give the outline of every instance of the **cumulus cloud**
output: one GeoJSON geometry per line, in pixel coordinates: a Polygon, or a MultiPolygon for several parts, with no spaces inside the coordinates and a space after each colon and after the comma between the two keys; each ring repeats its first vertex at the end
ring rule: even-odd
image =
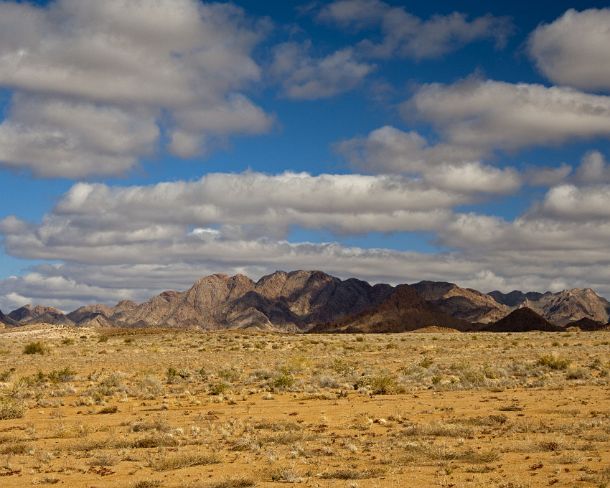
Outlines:
{"type": "Polygon", "coordinates": [[[515,169],[511,168],[500,169],[475,160],[478,153],[467,148],[455,147],[446,144],[430,145],[424,137],[415,131],[406,132],[390,126],[384,126],[371,132],[366,136],[341,141],[335,145],[335,150],[349,161],[353,167],[376,173],[405,174],[419,177],[434,187],[453,192],[474,195],[478,193],[507,194],[514,192],[521,186],[521,177],[515,169]]]}
{"type": "Polygon", "coordinates": [[[514,168],[506,168],[502,169],[476,162],[467,162],[462,164],[443,164],[435,168],[430,169],[424,173],[424,180],[437,187],[448,191],[459,192],[467,194],[479,193],[512,194],[521,187],[521,177],[514,168]]]}
{"type": "Polygon", "coordinates": [[[531,35],[528,42],[528,50],[540,71],[553,82],[563,85],[567,85],[583,89],[599,89],[606,90],[610,89],[610,52],[607,48],[610,43],[610,8],[590,9],[579,12],[573,9],[568,10],[560,17],[552,23],[539,26],[531,35]]]}
{"type": "Polygon", "coordinates": [[[171,142],[170,149],[183,156],[190,156],[205,148],[210,139],[223,138],[234,133],[259,133],[269,129],[272,119],[241,92],[262,78],[260,70],[250,53],[268,29],[268,22],[250,20],[241,9],[230,4],[201,3],[195,0],[160,0],[153,2],[134,2],[126,0],[57,0],[43,7],[24,3],[4,2],[0,4],[0,85],[15,92],[11,110],[0,128],[0,161],[7,166],[27,169],[41,176],[80,177],[91,174],[119,174],[134,166],[138,158],[155,150],[159,140],[158,124],[166,125],[171,142]]]}
{"type": "Polygon", "coordinates": [[[497,149],[512,150],[533,146],[543,146],[562,143],[572,140],[610,136],[610,97],[586,94],[568,88],[554,87],[522,83],[516,84],[487,80],[470,79],[449,85],[435,83],[421,86],[410,100],[403,104],[402,113],[407,118],[418,117],[434,125],[443,137],[443,142],[454,146],[468,148],[485,154],[497,149]]]}
{"type": "Polygon", "coordinates": [[[43,303],[48,306],[54,306],[68,312],[84,304],[102,301],[106,303],[115,303],[121,300],[134,297],[134,290],[119,286],[111,288],[92,284],[84,281],[78,281],[73,277],[48,273],[49,267],[41,267],[40,271],[27,272],[24,276],[14,276],[0,281],[0,309],[9,311],[29,303],[43,303]]]}
{"type": "Polygon", "coordinates": [[[377,27],[381,30],[381,40],[377,42],[367,39],[358,44],[358,48],[366,55],[377,58],[386,58],[394,56],[406,57],[418,60],[439,57],[472,42],[485,39],[493,39],[498,47],[503,46],[512,30],[509,18],[486,15],[469,20],[465,14],[457,12],[446,15],[436,15],[424,20],[408,12],[402,7],[394,7],[380,0],[337,0],[322,8],[318,15],[319,20],[354,29],[377,27]]]}
{"type": "Polygon", "coordinates": [[[419,173],[426,167],[428,145],[427,140],[417,132],[413,131],[406,132],[390,126],[385,126],[374,130],[365,137],[357,137],[341,141],[334,145],[335,150],[344,157],[355,167],[367,171],[391,173],[419,173]]]}
{"type": "Polygon", "coordinates": [[[13,99],[13,105],[6,120],[0,124],[0,160],[5,166],[17,169],[28,169],[40,176],[50,177],[61,176],[83,177],[91,174],[112,175],[123,173],[135,165],[139,156],[152,153],[159,135],[153,111],[143,109],[131,111],[109,106],[103,106],[63,99],[18,96],[13,99]]]}
{"type": "Polygon", "coordinates": [[[530,186],[548,186],[546,187],[554,186],[566,180],[573,170],[572,166],[564,163],[556,167],[538,166],[532,166],[526,169],[524,175],[524,179],[530,186]]]}
{"type": "Polygon", "coordinates": [[[191,232],[192,228],[217,229],[223,240],[273,236],[279,239],[286,236],[292,225],[312,229],[325,229],[342,234],[361,234],[374,231],[385,232],[435,229],[450,219],[451,207],[473,201],[469,195],[436,188],[427,183],[402,177],[350,175],[326,175],[314,176],[304,173],[285,173],[277,175],[243,173],[239,174],[210,174],[197,181],[189,182],[182,181],[145,186],[113,187],[107,185],[79,183],[73,186],[39,225],[32,226],[12,216],[0,221],[0,232],[4,234],[4,245],[8,252],[24,257],[46,259],[63,259],[68,256],[82,262],[119,263],[124,259],[144,260],[153,259],[171,259],[178,252],[189,253],[192,245],[206,239],[219,242],[215,232],[191,232]]]}
{"type": "Polygon", "coordinates": [[[284,96],[294,99],[304,99],[309,100],[326,98],[354,89],[369,74],[375,69],[374,65],[358,61],[351,48],[340,49],[324,57],[316,58],[310,55],[311,44],[306,42],[302,44],[290,42],[278,45],[274,48],[272,64],[270,70],[272,76],[278,80],[282,87],[284,96]]]}
{"type": "Polygon", "coordinates": [[[579,187],[575,185],[566,184],[555,187],[549,190],[545,197],[541,207],[543,213],[559,219],[564,219],[580,222],[587,221],[585,222],[595,221],[599,219],[610,219],[610,185],[598,185],[583,187],[579,187]]]}
{"type": "Polygon", "coordinates": [[[585,155],[576,171],[575,178],[578,183],[610,183],[610,166],[603,155],[598,151],[591,151],[585,155]]]}

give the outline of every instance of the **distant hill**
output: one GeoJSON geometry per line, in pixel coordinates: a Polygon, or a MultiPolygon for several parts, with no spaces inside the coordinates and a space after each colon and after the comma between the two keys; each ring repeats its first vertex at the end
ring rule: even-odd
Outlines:
{"type": "Polygon", "coordinates": [[[436,306],[447,315],[473,323],[490,323],[496,321],[505,316],[510,312],[510,308],[503,304],[499,303],[491,296],[472,289],[462,288],[453,283],[426,281],[422,281],[412,285],[422,298],[436,306]]]}
{"type": "Polygon", "coordinates": [[[593,320],[587,317],[585,317],[578,320],[568,323],[564,328],[577,327],[583,331],[591,331],[606,330],[610,330],[610,324],[607,324],[593,320]]]}
{"type": "Polygon", "coordinates": [[[8,317],[17,324],[22,325],[27,325],[39,323],[58,325],[73,325],[73,322],[61,311],[53,307],[41,306],[42,305],[33,306],[28,304],[9,313],[8,317]]]}
{"type": "Polygon", "coordinates": [[[524,307],[513,311],[507,316],[487,326],[483,330],[491,332],[521,332],[538,331],[555,332],[564,330],[564,329],[551,323],[531,309],[524,307]]]}
{"type": "Polygon", "coordinates": [[[609,322],[610,304],[605,298],[601,297],[590,288],[574,289],[566,290],[555,293],[547,292],[543,294],[534,292],[523,293],[517,290],[505,295],[495,291],[489,294],[501,303],[511,307],[518,307],[525,306],[535,311],[551,322],[558,325],[564,325],[582,318],[587,318],[604,323],[609,322]]]}
{"type": "Polygon", "coordinates": [[[309,332],[348,332],[371,333],[404,332],[433,327],[451,328],[459,330],[470,330],[470,323],[447,315],[438,308],[424,300],[414,287],[407,285],[399,285],[389,296],[378,305],[335,322],[319,324],[312,328],[309,332]]]}

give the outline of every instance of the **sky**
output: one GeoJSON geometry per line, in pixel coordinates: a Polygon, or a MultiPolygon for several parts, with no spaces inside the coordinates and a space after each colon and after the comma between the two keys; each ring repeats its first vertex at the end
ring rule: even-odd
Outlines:
{"type": "Polygon", "coordinates": [[[244,273],[255,279],[276,270],[319,269],[339,277],[356,277],[372,282],[409,283],[425,280],[449,281],[484,291],[549,290],[589,287],[610,298],[610,49],[610,10],[605,2],[446,1],[418,2],[379,0],[205,2],[196,0],[61,0],[30,2],[0,0],[0,309],[6,312],[28,303],[52,305],[68,311],[87,303],[115,303],[122,299],[144,300],[165,289],[185,289],[203,275],[244,273]]]}

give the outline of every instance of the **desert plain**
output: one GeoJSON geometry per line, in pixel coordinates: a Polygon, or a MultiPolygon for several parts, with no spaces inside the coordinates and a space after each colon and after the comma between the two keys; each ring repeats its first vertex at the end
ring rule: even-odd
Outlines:
{"type": "Polygon", "coordinates": [[[155,329],[104,329],[51,326],[29,326],[0,333],[0,486],[7,488],[30,486],[153,488],[222,488],[294,486],[313,487],[487,487],[520,488],[544,486],[602,488],[610,485],[610,332],[516,333],[446,333],[441,329],[405,334],[288,334],[224,331],[220,332],[155,329]]]}

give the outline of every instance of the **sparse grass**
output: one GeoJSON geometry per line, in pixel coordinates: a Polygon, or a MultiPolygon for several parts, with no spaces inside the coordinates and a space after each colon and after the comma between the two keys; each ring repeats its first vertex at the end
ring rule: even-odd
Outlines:
{"type": "Polygon", "coordinates": [[[320,478],[330,480],[334,479],[349,480],[358,480],[376,478],[382,476],[384,473],[384,471],[379,469],[375,470],[371,470],[367,469],[363,470],[351,469],[342,469],[338,470],[325,472],[320,475],[320,478]]]}
{"type": "Polygon", "coordinates": [[[101,408],[97,413],[100,414],[114,414],[118,412],[119,410],[117,406],[115,405],[111,406],[109,406],[101,408]]]}
{"type": "Polygon", "coordinates": [[[599,488],[608,484],[601,460],[610,457],[610,384],[607,333],[551,335],[536,332],[525,336],[494,334],[309,335],[250,332],[143,331],[103,330],[107,342],[98,342],[99,332],[64,329],[48,331],[4,331],[0,365],[0,410],[5,412],[0,428],[0,475],[14,486],[55,484],[115,488],[239,488],[285,483],[298,483],[342,488],[411,486],[415,475],[420,486],[572,486],[578,484],[599,488]],[[51,353],[36,357],[22,357],[23,347],[34,340],[43,344],[51,353]]]}
{"type": "Polygon", "coordinates": [[[256,482],[254,480],[246,478],[237,478],[235,479],[229,479],[221,481],[211,483],[204,485],[207,488],[250,488],[256,486],[256,482]]]}
{"type": "Polygon", "coordinates": [[[15,444],[10,444],[0,447],[0,454],[5,455],[21,455],[25,454],[30,450],[30,446],[24,443],[13,443],[15,444]]]}
{"type": "Polygon", "coordinates": [[[162,486],[162,485],[161,481],[155,480],[143,480],[135,482],[132,486],[132,488],[158,488],[162,486]]]}
{"type": "Polygon", "coordinates": [[[151,462],[151,467],[156,471],[162,471],[175,470],[189,467],[207,465],[216,464],[220,463],[220,458],[214,454],[177,454],[158,459],[151,462]]]}

